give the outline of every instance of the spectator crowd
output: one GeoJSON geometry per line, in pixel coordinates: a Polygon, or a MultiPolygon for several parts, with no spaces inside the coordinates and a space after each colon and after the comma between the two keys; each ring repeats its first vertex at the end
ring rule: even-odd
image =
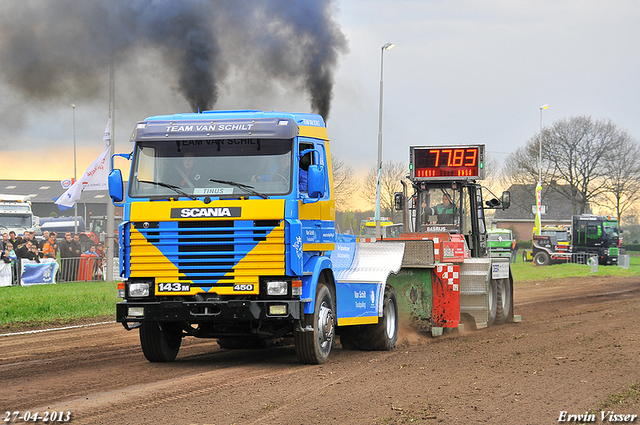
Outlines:
{"type": "Polygon", "coordinates": [[[61,267],[57,280],[63,282],[80,280],[78,274],[82,256],[94,256],[95,260],[90,262],[91,266],[88,279],[81,280],[97,280],[101,274],[101,268],[104,261],[104,248],[102,244],[92,244],[87,251],[83,251],[80,241],[80,235],[67,232],[61,242],[58,241],[56,232],[43,231],[43,239],[37,240],[33,232],[25,231],[22,235],[18,235],[13,231],[3,233],[0,242],[0,262],[11,264],[12,276],[12,284],[18,284],[20,277],[20,262],[24,259],[34,261],[39,263],[42,258],[58,259],[61,267]]]}

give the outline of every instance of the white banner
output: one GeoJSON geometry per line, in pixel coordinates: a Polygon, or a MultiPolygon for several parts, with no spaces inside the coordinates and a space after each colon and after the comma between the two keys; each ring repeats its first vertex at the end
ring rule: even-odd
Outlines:
{"type": "Polygon", "coordinates": [[[0,262],[0,287],[7,286],[11,286],[12,280],[11,264],[9,263],[0,262]]]}

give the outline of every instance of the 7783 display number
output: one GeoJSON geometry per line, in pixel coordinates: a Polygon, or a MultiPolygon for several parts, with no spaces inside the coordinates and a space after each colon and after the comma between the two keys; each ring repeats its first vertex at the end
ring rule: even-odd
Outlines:
{"type": "Polygon", "coordinates": [[[17,411],[9,412],[11,411],[6,411],[2,421],[7,422],[14,422],[18,421],[27,422],[67,422],[71,420],[71,411],[54,411],[36,412],[32,413],[28,411],[23,412],[17,411]]]}

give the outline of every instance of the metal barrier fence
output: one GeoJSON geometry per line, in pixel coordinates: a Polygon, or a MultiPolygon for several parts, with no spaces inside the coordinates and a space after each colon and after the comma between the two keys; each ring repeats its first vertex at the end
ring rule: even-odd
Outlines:
{"type": "Polygon", "coordinates": [[[82,257],[68,258],[62,258],[58,259],[58,263],[60,266],[56,281],[59,282],[71,282],[80,281],[84,282],[104,280],[105,272],[105,261],[99,257],[87,255],[82,257]]]}
{"type": "Polygon", "coordinates": [[[630,265],[630,256],[627,254],[623,254],[618,256],[618,266],[623,268],[624,269],[629,269],[630,265]]]}
{"type": "MultiPolygon", "coordinates": [[[[0,262],[0,287],[6,286],[21,285],[25,286],[35,284],[69,282],[87,282],[104,281],[106,277],[106,259],[87,255],[75,258],[41,259],[39,263],[31,260],[17,259],[11,264],[0,262]]],[[[113,280],[124,280],[119,275],[119,258],[113,258],[113,280]]]]}
{"type": "MultiPolygon", "coordinates": [[[[54,282],[83,282],[100,281],[104,280],[106,263],[104,259],[95,256],[83,255],[82,257],[68,258],[60,258],[55,261],[58,265],[54,278],[54,282]]],[[[24,270],[19,258],[12,269],[11,285],[20,285],[23,278],[24,270]]],[[[28,261],[33,266],[39,266],[32,261],[28,261]]]]}
{"type": "Polygon", "coordinates": [[[569,263],[588,265],[593,268],[593,264],[595,263],[596,270],[597,272],[598,258],[597,254],[580,252],[581,253],[571,253],[566,262],[569,263]]]}
{"type": "Polygon", "coordinates": [[[592,253],[586,253],[583,252],[579,253],[572,253],[568,259],[567,258],[567,263],[572,263],[577,264],[586,265],[591,267],[591,273],[594,273],[598,271],[598,266],[599,262],[598,260],[598,256],[592,253]]]}

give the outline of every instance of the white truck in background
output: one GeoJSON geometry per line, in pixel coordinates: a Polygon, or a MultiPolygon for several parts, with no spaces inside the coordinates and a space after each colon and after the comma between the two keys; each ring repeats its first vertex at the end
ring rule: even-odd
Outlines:
{"type": "Polygon", "coordinates": [[[6,233],[13,231],[18,235],[22,234],[26,231],[35,231],[36,219],[33,214],[32,209],[32,205],[29,197],[20,195],[0,194],[0,233],[6,233]]]}

